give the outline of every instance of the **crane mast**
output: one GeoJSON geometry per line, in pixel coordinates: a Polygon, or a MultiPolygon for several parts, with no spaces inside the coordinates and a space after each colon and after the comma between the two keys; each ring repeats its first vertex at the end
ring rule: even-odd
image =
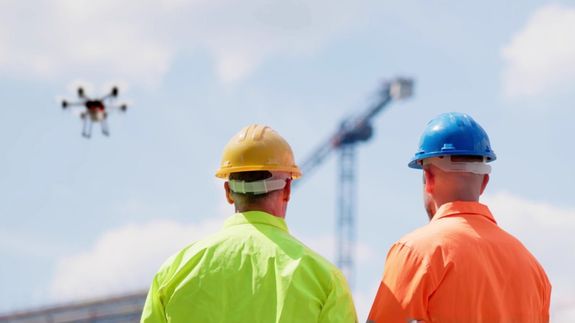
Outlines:
{"type": "Polygon", "coordinates": [[[337,254],[336,263],[348,279],[349,283],[353,288],[354,276],[354,266],[356,231],[356,218],[355,214],[356,200],[356,146],[363,142],[369,141],[373,134],[372,119],[379,113],[385,109],[392,100],[401,100],[412,96],[413,80],[404,78],[398,78],[390,82],[385,82],[381,90],[379,99],[362,114],[356,117],[347,118],[342,121],[337,131],[325,142],[316,149],[301,165],[302,172],[308,175],[315,169],[335,150],[339,152],[338,168],[338,199],[336,225],[336,250],[337,254]]]}

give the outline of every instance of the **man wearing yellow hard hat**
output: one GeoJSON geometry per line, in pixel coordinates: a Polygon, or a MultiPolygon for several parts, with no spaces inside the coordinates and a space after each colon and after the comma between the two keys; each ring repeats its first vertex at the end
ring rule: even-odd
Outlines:
{"type": "Polygon", "coordinates": [[[234,204],[236,212],[225,223],[221,231],[206,239],[193,243],[169,259],[161,268],[153,280],[142,315],[141,322],[182,322],[199,323],[222,322],[268,323],[279,322],[299,323],[312,322],[349,323],[358,322],[350,291],[343,275],[335,266],[308,248],[289,234],[284,218],[291,193],[291,181],[301,176],[301,172],[295,163],[291,147],[279,134],[269,127],[250,124],[232,138],[224,149],[221,165],[215,176],[226,180],[224,187],[228,203],[234,204]]]}

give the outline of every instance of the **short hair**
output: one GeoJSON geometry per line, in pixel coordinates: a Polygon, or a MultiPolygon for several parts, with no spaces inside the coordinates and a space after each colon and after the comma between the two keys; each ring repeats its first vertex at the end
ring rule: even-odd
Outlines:
{"type": "MultiPolygon", "coordinates": [[[[232,180],[250,182],[264,180],[273,176],[271,172],[263,170],[265,171],[251,171],[231,173],[229,176],[229,180],[232,180]]],[[[233,195],[237,204],[243,204],[241,205],[251,204],[255,203],[264,199],[270,194],[270,192],[262,194],[246,193],[232,192],[233,195]]]]}

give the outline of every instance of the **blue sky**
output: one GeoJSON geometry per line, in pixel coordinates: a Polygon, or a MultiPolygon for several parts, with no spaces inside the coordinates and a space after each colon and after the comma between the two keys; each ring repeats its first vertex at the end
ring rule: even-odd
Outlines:
{"type": "MultiPolygon", "coordinates": [[[[0,232],[0,312],[29,308],[145,289],[162,260],[188,243],[217,230],[233,209],[225,203],[221,182],[214,177],[223,146],[244,124],[263,123],[272,126],[290,142],[298,160],[302,160],[333,132],[342,118],[361,112],[372,103],[383,80],[401,75],[416,79],[415,98],[392,105],[374,120],[375,138],[358,149],[358,257],[355,295],[361,321],[365,318],[375,292],[389,246],[402,235],[427,222],[421,199],[421,174],[406,167],[427,121],[442,112],[459,111],[473,115],[489,133],[498,160],[494,162],[491,182],[483,199],[492,209],[499,224],[522,240],[544,265],[553,283],[552,315],[555,322],[575,321],[575,204],[572,197],[575,172],[568,162],[575,157],[572,128],[575,75],[575,3],[567,1],[484,1],[480,2],[444,1],[284,1],[276,3],[260,0],[241,1],[221,0],[112,1],[62,0],[26,2],[7,0],[0,3],[0,115],[1,175],[0,232]],[[81,123],[77,116],[61,110],[55,97],[73,95],[74,84],[86,84],[93,95],[103,93],[111,83],[122,85],[121,96],[132,104],[127,114],[110,116],[111,138],[101,136],[97,127],[91,141],[80,137],[81,123]]],[[[294,192],[287,218],[291,233],[333,260],[336,204],[336,158],[331,157],[294,192]]]]}

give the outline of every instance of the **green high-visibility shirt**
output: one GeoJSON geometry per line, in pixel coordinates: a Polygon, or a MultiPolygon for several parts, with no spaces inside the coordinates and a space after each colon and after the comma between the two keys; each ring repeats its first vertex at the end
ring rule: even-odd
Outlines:
{"type": "Polygon", "coordinates": [[[357,322],[355,307],[346,281],[339,269],[290,235],[284,220],[264,212],[252,211],[234,214],[226,221],[223,229],[215,235],[192,244],[167,260],[156,275],[150,288],[140,322],[190,322],[207,323],[216,322],[271,323],[275,322],[304,323],[309,322],[352,323],[357,322]]]}

